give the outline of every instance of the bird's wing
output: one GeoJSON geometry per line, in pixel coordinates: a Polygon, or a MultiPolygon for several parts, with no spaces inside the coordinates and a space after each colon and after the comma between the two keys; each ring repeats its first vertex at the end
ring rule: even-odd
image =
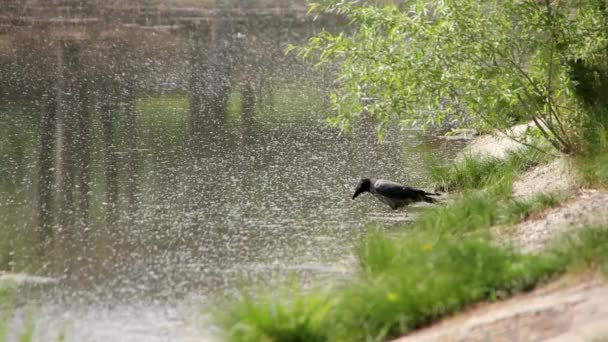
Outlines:
{"type": "Polygon", "coordinates": [[[389,181],[381,180],[375,181],[374,187],[377,193],[391,198],[400,199],[417,199],[421,196],[424,195],[424,191],[389,181]]]}

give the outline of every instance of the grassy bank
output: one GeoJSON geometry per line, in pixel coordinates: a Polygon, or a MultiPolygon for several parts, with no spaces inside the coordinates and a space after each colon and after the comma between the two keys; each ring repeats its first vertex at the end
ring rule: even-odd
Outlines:
{"type": "Polygon", "coordinates": [[[436,187],[445,191],[486,189],[494,184],[500,183],[506,186],[505,191],[506,195],[510,194],[511,189],[508,187],[513,181],[517,175],[532,167],[548,161],[550,156],[534,149],[524,149],[511,152],[506,159],[489,158],[477,158],[470,155],[466,155],[459,161],[453,164],[447,165],[441,165],[434,161],[430,161],[428,167],[431,178],[434,180],[436,187]]]}
{"type": "Polygon", "coordinates": [[[347,283],[304,291],[293,285],[271,292],[243,293],[218,317],[231,341],[354,341],[365,340],[378,341],[397,336],[427,324],[476,302],[503,298],[532,288],[539,283],[565,271],[598,268],[607,273],[608,243],[608,227],[591,227],[570,238],[564,238],[540,254],[523,254],[508,246],[497,244],[491,240],[490,227],[499,224],[514,224],[537,212],[558,204],[562,198],[550,195],[540,195],[524,201],[512,199],[512,185],[516,176],[531,166],[548,161],[545,157],[531,151],[512,153],[506,160],[485,160],[465,159],[455,166],[437,167],[433,174],[440,185],[459,190],[445,206],[436,206],[423,211],[413,225],[404,227],[397,233],[387,233],[378,228],[372,229],[356,248],[356,255],[360,266],[358,275],[347,283]]]}
{"type": "Polygon", "coordinates": [[[608,189],[608,152],[599,152],[601,153],[590,154],[577,157],[575,163],[579,171],[581,186],[586,187],[595,188],[608,189]]]}
{"type": "Polygon", "coordinates": [[[476,302],[504,298],[515,293],[531,289],[537,284],[569,269],[577,271],[598,268],[605,272],[608,255],[608,226],[580,231],[575,238],[564,239],[548,250],[538,255],[525,255],[505,247],[499,247],[482,238],[441,238],[434,234],[420,233],[395,238],[379,232],[373,232],[365,240],[358,254],[362,267],[360,276],[348,284],[328,289],[315,289],[304,292],[294,286],[278,290],[279,294],[271,293],[245,294],[232,304],[222,320],[230,339],[236,341],[337,341],[382,340],[400,335],[436,320],[476,302]]]}

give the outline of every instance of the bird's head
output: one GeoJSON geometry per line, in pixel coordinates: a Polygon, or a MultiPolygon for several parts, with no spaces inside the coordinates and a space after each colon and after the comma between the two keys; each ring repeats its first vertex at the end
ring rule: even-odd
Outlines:
{"type": "Polygon", "coordinates": [[[357,185],[356,188],[355,192],[352,198],[353,200],[360,194],[364,192],[369,192],[371,184],[371,183],[370,179],[366,178],[362,179],[361,179],[357,185]]]}

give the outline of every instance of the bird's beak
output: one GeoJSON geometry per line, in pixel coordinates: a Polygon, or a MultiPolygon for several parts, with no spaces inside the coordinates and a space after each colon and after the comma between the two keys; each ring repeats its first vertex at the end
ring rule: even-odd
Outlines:
{"type": "Polygon", "coordinates": [[[359,194],[363,192],[364,191],[360,188],[357,188],[352,198],[354,200],[359,194]]]}

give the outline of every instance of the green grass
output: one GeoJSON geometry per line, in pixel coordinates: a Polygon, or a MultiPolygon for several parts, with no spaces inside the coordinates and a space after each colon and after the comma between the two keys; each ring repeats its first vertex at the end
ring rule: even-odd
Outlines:
{"type": "Polygon", "coordinates": [[[432,161],[429,162],[429,173],[431,178],[435,183],[437,188],[445,191],[462,190],[481,189],[486,188],[494,184],[512,180],[515,176],[531,167],[547,161],[550,157],[534,149],[525,149],[511,152],[505,160],[491,157],[482,158],[467,156],[453,164],[449,165],[440,165],[436,162],[432,161]]]}
{"type": "MultiPolygon", "coordinates": [[[[496,246],[490,241],[489,227],[502,222],[515,222],[543,209],[560,203],[558,197],[551,195],[540,195],[525,201],[501,197],[502,195],[477,192],[465,192],[448,206],[436,207],[423,212],[414,225],[399,234],[389,234],[380,229],[372,229],[358,246],[356,252],[360,267],[360,276],[347,285],[334,288],[333,292],[313,290],[306,292],[292,288],[279,290],[279,293],[245,294],[232,304],[223,323],[231,341],[271,340],[276,341],[338,341],[381,340],[405,333],[479,301],[492,300],[532,288],[535,284],[563,270],[574,260],[577,253],[567,254],[570,249],[543,255],[523,255],[509,248],[496,246]]],[[[592,260],[600,250],[594,249],[586,260],[592,260]]],[[[608,234],[593,241],[585,242],[608,241],[608,234]]]]}
{"type": "Polygon", "coordinates": [[[575,160],[575,164],[579,172],[580,183],[581,186],[591,188],[599,188],[608,189],[608,152],[604,152],[600,153],[578,156],[575,160]]]}
{"type": "Polygon", "coordinates": [[[490,195],[486,196],[476,193],[467,193],[453,198],[453,202],[447,206],[434,208],[430,210],[422,212],[413,226],[411,230],[418,231],[433,231],[441,233],[446,233],[459,234],[469,232],[480,232],[486,230],[495,222],[497,221],[499,208],[498,198],[490,195]]]}
{"type": "MultiPolygon", "coordinates": [[[[548,208],[557,206],[561,201],[561,197],[550,194],[542,194],[526,200],[517,200],[510,198],[504,199],[490,195],[473,192],[463,194],[457,197],[453,202],[446,206],[438,206],[422,212],[415,222],[400,234],[404,237],[398,241],[402,244],[409,247],[411,236],[415,232],[422,232],[436,236],[438,240],[444,236],[454,236],[462,238],[468,238],[472,237],[490,239],[489,227],[499,224],[512,224],[517,223],[532,215],[548,208]]],[[[363,240],[365,253],[361,253],[361,245],[356,249],[363,268],[367,268],[369,260],[392,260],[395,253],[394,249],[397,245],[391,243],[387,244],[385,239],[375,239],[371,233],[370,238],[363,240]],[[381,243],[380,247],[371,249],[367,247],[374,243],[381,243]],[[379,253],[376,257],[368,253],[379,253]]]]}
{"type": "Polygon", "coordinates": [[[548,208],[553,208],[558,206],[566,199],[564,196],[547,193],[541,193],[527,200],[511,199],[507,200],[505,205],[501,209],[501,216],[498,223],[501,224],[515,224],[526,219],[535,214],[543,211],[548,208]]]}
{"type": "Polygon", "coordinates": [[[359,253],[360,262],[365,265],[363,280],[342,290],[342,300],[334,311],[337,330],[330,340],[358,341],[367,339],[379,340],[400,335],[463,308],[468,304],[484,300],[492,300],[527,289],[561,268],[554,258],[518,254],[512,249],[495,247],[488,240],[475,238],[470,239],[440,238],[433,234],[418,234],[405,236],[395,239],[376,233],[367,238],[365,253],[359,253]],[[378,259],[378,248],[387,248],[394,253],[390,258],[378,259]]]}
{"type": "Polygon", "coordinates": [[[572,235],[565,235],[558,239],[550,252],[558,256],[567,266],[572,271],[585,271],[590,269],[600,271],[606,276],[608,276],[608,227],[590,227],[572,235]]]}
{"type": "Polygon", "coordinates": [[[231,341],[380,341],[406,333],[479,301],[492,301],[531,289],[539,283],[567,270],[580,270],[599,269],[608,274],[608,227],[586,229],[572,237],[559,240],[553,247],[538,255],[522,254],[510,248],[496,246],[487,239],[479,238],[462,239],[429,233],[421,233],[393,236],[374,229],[358,249],[359,260],[362,266],[361,276],[348,283],[329,290],[303,290],[292,287],[279,290],[279,294],[244,295],[229,305],[222,322],[231,341]]]}
{"type": "Polygon", "coordinates": [[[227,332],[231,340],[244,341],[263,341],[267,340],[284,341],[300,341],[305,342],[324,341],[327,337],[326,332],[330,328],[328,324],[329,312],[335,307],[337,300],[329,296],[333,294],[328,290],[317,290],[304,293],[295,283],[278,289],[276,293],[258,293],[254,295],[242,291],[235,305],[231,305],[229,312],[223,311],[218,314],[223,325],[229,328],[227,332]]]}
{"type": "Polygon", "coordinates": [[[472,232],[486,232],[490,226],[498,224],[514,224],[544,209],[557,206],[564,198],[551,194],[542,194],[526,200],[512,199],[512,192],[513,183],[518,175],[531,167],[548,161],[549,157],[536,150],[527,149],[519,151],[511,152],[506,159],[486,158],[476,159],[469,156],[449,166],[431,165],[431,176],[440,189],[461,191],[452,195],[452,201],[448,206],[434,208],[422,213],[414,225],[414,230],[434,231],[455,233],[472,232]]]}
{"type": "MultiPolygon", "coordinates": [[[[509,196],[505,196],[502,191],[494,193],[478,192],[466,192],[454,195],[451,203],[445,206],[438,206],[425,211],[422,211],[410,230],[417,231],[436,232],[442,234],[460,235],[465,234],[474,234],[489,237],[489,228],[494,225],[503,224],[515,224],[535,214],[556,206],[560,204],[564,197],[552,194],[540,194],[528,199],[515,199],[509,196]]],[[[512,183],[505,180],[504,184],[496,183],[493,187],[510,187],[512,183]]]]}

